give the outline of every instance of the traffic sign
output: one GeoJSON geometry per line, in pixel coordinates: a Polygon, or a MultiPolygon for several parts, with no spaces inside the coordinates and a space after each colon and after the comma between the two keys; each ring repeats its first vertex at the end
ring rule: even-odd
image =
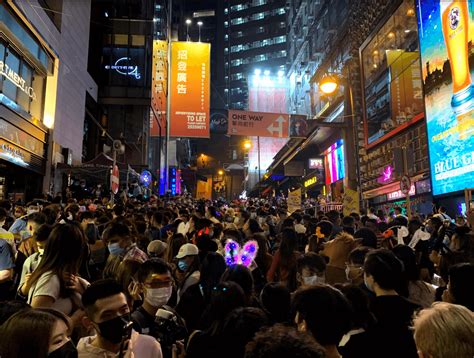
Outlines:
{"type": "Polygon", "coordinates": [[[409,176],[405,175],[401,178],[400,183],[400,189],[403,194],[407,196],[410,191],[411,187],[411,180],[409,176]]]}
{"type": "Polygon", "coordinates": [[[111,188],[113,193],[116,195],[119,189],[119,169],[117,165],[116,164],[113,168],[111,176],[111,188]]]}

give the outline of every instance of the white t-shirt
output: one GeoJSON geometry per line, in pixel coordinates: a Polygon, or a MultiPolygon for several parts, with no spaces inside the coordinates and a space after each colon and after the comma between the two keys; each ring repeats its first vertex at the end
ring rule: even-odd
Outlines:
{"type": "MultiPolygon", "coordinates": [[[[27,303],[31,305],[34,297],[41,296],[47,296],[53,298],[55,303],[50,307],[62,312],[67,315],[70,315],[75,307],[81,303],[81,297],[76,291],[68,297],[60,297],[60,280],[58,276],[50,271],[41,275],[39,279],[31,286],[28,295],[28,299],[27,303]]],[[[80,279],[83,285],[88,285],[87,281],[80,279]]]]}

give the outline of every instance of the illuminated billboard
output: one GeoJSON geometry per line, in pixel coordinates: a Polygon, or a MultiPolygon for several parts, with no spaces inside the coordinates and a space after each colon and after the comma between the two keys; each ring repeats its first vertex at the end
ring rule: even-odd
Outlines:
{"type": "Polygon", "coordinates": [[[326,184],[330,184],[335,182],[344,178],[345,174],[344,161],[344,147],[343,140],[339,140],[328,148],[325,152],[326,176],[326,184]]]}
{"type": "Polygon", "coordinates": [[[473,1],[457,1],[417,0],[417,11],[423,74],[427,127],[433,195],[440,195],[458,191],[474,186],[474,89],[471,80],[473,70],[470,66],[474,59],[474,6],[473,1]]]}

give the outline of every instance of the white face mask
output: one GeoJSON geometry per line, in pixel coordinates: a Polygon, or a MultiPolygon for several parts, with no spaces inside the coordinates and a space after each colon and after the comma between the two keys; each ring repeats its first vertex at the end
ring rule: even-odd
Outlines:
{"type": "Polygon", "coordinates": [[[319,277],[321,276],[313,275],[315,276],[311,276],[303,277],[303,282],[305,285],[312,286],[319,284],[325,284],[325,277],[323,276],[319,277]]]}
{"type": "Polygon", "coordinates": [[[169,287],[165,287],[153,289],[151,288],[147,288],[145,294],[145,299],[151,306],[156,307],[160,307],[166,304],[170,298],[172,294],[172,288],[171,286],[169,287]]]}

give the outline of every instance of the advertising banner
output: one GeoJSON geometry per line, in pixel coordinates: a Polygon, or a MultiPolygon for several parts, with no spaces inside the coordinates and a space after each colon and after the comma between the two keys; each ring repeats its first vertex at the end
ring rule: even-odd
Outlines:
{"type": "Polygon", "coordinates": [[[210,132],[210,44],[197,42],[173,42],[171,48],[171,111],[170,136],[175,137],[192,137],[209,138],[210,132]]]}
{"type": "Polygon", "coordinates": [[[343,203],[343,212],[344,216],[348,216],[352,213],[358,213],[360,209],[359,204],[360,206],[359,199],[359,194],[357,190],[353,190],[348,188],[344,188],[343,203]]]}
{"type": "Polygon", "coordinates": [[[197,182],[196,195],[196,199],[202,199],[211,200],[212,198],[212,192],[213,184],[211,178],[207,178],[208,180],[204,182],[205,181],[198,180],[197,182]]]}
{"type": "Polygon", "coordinates": [[[325,154],[326,176],[326,184],[330,184],[342,179],[345,177],[345,171],[344,162],[345,164],[344,155],[344,147],[343,140],[339,140],[326,150],[325,154]]]}
{"type": "Polygon", "coordinates": [[[302,193],[301,189],[299,189],[289,192],[287,202],[288,210],[291,214],[292,213],[297,210],[301,209],[301,197],[302,193]]]}
{"type": "Polygon", "coordinates": [[[417,7],[418,23],[423,74],[429,153],[433,195],[440,195],[458,191],[474,186],[474,88],[472,84],[472,76],[474,69],[470,65],[474,60],[474,6],[473,1],[456,1],[418,0],[417,7]]]}
{"type": "Polygon", "coordinates": [[[283,138],[288,138],[289,118],[289,114],[259,112],[247,111],[229,110],[228,125],[228,134],[232,135],[253,136],[283,138]]]}
{"type": "Polygon", "coordinates": [[[289,129],[289,137],[296,138],[305,138],[309,135],[310,126],[306,116],[304,115],[294,115],[294,114],[290,116],[289,129]]]}
{"type": "Polygon", "coordinates": [[[167,81],[168,77],[167,75],[168,61],[167,59],[168,45],[166,41],[158,40],[154,40],[153,43],[152,79],[152,84],[151,103],[152,109],[150,112],[150,136],[153,137],[160,136],[160,126],[161,128],[161,137],[166,133],[166,113],[167,101],[166,103],[167,81]]]}

